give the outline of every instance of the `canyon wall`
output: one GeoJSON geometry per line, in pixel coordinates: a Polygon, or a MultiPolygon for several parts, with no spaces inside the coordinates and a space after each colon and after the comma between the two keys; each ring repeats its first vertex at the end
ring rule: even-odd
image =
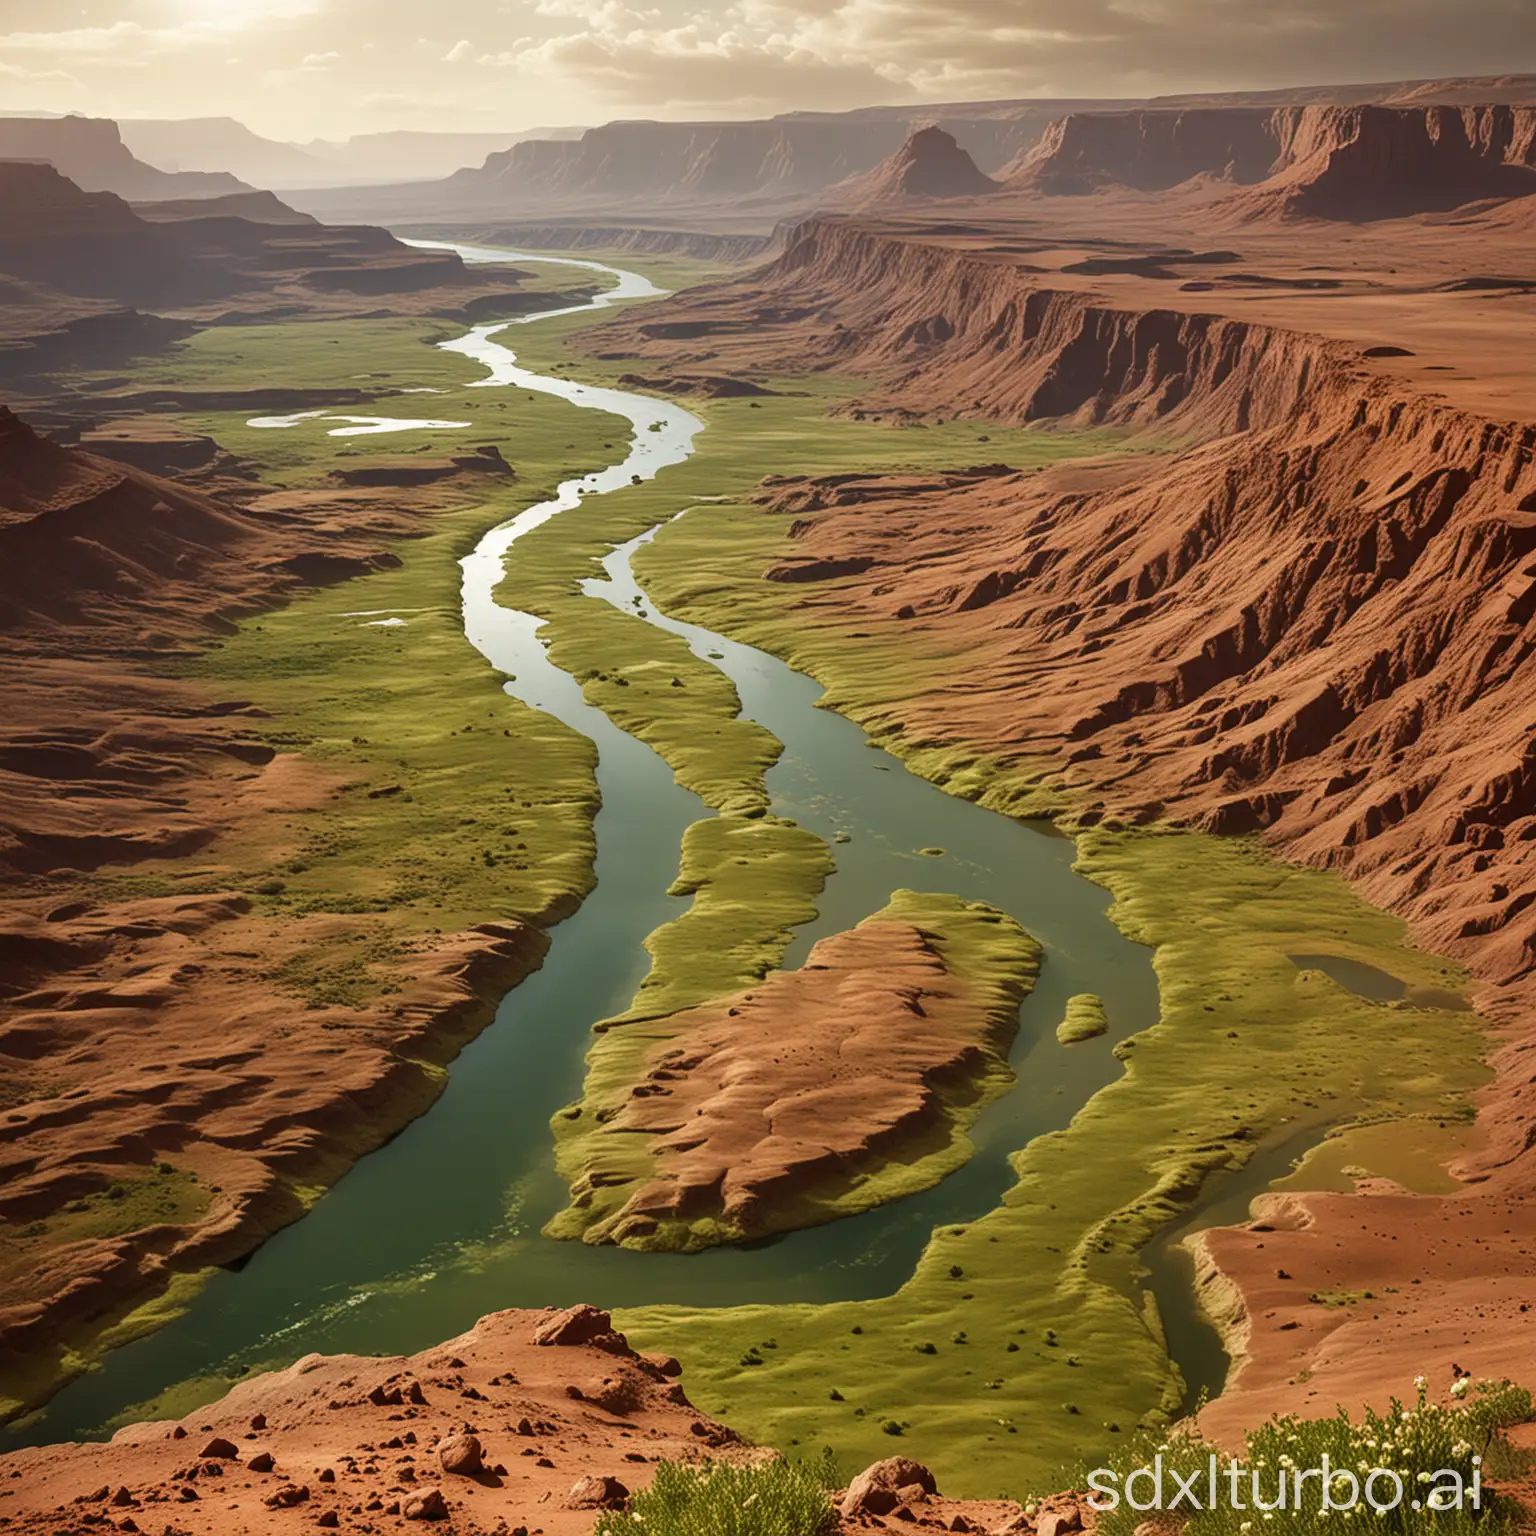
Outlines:
{"type": "Polygon", "coordinates": [[[1306,105],[1271,109],[1240,107],[1074,114],[1054,123],[1038,144],[1003,175],[1012,190],[1049,195],[1074,195],[1111,188],[1159,192],[1203,177],[1258,189],[1234,205],[1247,214],[1357,221],[1448,209],[1479,200],[1524,196],[1536,192],[1536,107],[1502,105],[1405,107],[1306,105]]]}
{"type": "MultiPolygon", "coordinates": [[[[638,351],[712,356],[714,367],[821,367],[872,381],[871,403],[1028,422],[1045,418],[1150,429],[1153,441],[1203,443],[1171,456],[926,486],[870,481],[780,488],[770,504],[792,514],[804,557],[831,578],[803,586],[806,619],[903,627],[915,649],[966,656],[965,690],[922,693],[891,712],[917,741],[969,743],[1017,760],[1055,763],[1117,813],[1164,815],[1227,832],[1258,832],[1289,857],[1338,869],[1375,901],[1407,916],[1424,944],[1463,957],[1483,979],[1513,988],[1491,999],[1497,1017],[1516,1018],[1536,963],[1536,757],[1529,724],[1536,658],[1536,427],[1484,419],[1368,369],[1356,348],[1281,328],[1174,310],[1121,310],[982,257],[832,218],[802,224],[783,257],[760,276],[628,323],[638,351]]],[[[1485,1169],[1515,1155],[1532,1139],[1520,1106],[1530,1087],[1513,1075],[1501,1081],[1485,1169]]]]}

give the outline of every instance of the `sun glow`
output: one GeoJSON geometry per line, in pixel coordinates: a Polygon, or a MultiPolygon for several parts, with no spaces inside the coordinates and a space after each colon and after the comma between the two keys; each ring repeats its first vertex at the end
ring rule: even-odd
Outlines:
{"type": "Polygon", "coordinates": [[[323,0],[168,0],[168,6],[177,22],[200,24],[213,29],[235,31],[265,21],[290,19],[318,13],[323,7],[323,0]]]}

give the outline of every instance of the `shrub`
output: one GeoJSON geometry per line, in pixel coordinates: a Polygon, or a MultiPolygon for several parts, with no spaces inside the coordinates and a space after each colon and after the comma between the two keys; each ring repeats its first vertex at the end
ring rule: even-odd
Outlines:
{"type": "Polygon", "coordinates": [[[668,1462],[659,1463],[651,1489],[633,1495],[629,1512],[606,1512],[598,1521],[594,1536],[825,1536],[836,1524],[826,1488],[816,1470],[794,1463],[775,1461],[745,1467],[710,1461],[696,1467],[668,1462]]]}
{"type": "MultiPolygon", "coordinates": [[[[1460,1383],[1451,1406],[1429,1403],[1425,1378],[1418,1378],[1415,1403],[1409,1408],[1395,1398],[1384,1415],[1369,1409],[1357,1424],[1343,1407],[1330,1419],[1275,1418],[1247,1435],[1239,1461],[1244,1471],[1237,1486],[1248,1508],[1231,1508],[1224,1493],[1217,1509],[1194,1513],[1183,1527],[1186,1536],[1261,1536],[1264,1531],[1283,1531],[1286,1536],[1315,1536],[1356,1523],[1388,1536],[1453,1536],[1474,1531],[1486,1536],[1515,1530],[1511,1508],[1491,1492],[1482,1459],[1503,1445],[1503,1429],[1533,1418],[1532,1394],[1507,1382],[1460,1383]],[[1252,1476],[1258,1474],[1261,1499],[1273,1504],[1282,1472],[1289,1478],[1293,1505],[1295,1472],[1322,1467],[1325,1455],[1331,1468],[1361,1476],[1378,1468],[1401,1476],[1405,1492],[1400,1506],[1378,1516],[1362,1499],[1356,1516],[1321,1511],[1318,1476],[1306,1484],[1303,1504],[1267,1518],[1253,1509],[1252,1476]],[[1483,1475],[1481,1508],[1428,1507],[1435,1474],[1452,1470],[1469,1490],[1479,1469],[1483,1475]]],[[[1196,1429],[1181,1427],[1162,1441],[1144,1432],[1103,1464],[1124,1488],[1126,1475],[1161,1456],[1170,1483],[1201,1469],[1202,1500],[1207,1502],[1205,1469],[1213,1452],[1223,1470],[1229,1465],[1227,1453],[1203,1440],[1196,1429]]],[[[1115,1512],[1100,1512],[1095,1525],[1099,1536],[1129,1536],[1148,1516],[1122,1504],[1115,1512]]],[[[1382,1502],[1390,1500],[1389,1485],[1383,1484],[1382,1502]]]]}

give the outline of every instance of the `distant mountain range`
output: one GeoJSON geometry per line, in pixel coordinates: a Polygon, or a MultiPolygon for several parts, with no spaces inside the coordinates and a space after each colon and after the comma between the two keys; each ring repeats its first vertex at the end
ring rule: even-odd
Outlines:
{"type": "Polygon", "coordinates": [[[136,156],[166,171],[227,171],[260,186],[278,190],[442,178],[467,165],[480,165],[488,156],[527,139],[556,139],[580,136],[582,129],[535,128],[521,132],[473,133],[398,131],[363,134],[341,141],[314,140],[303,144],[266,139],[231,117],[175,120],[124,119],[120,124],[125,142],[136,156]]]}
{"type": "Polygon", "coordinates": [[[138,159],[123,141],[118,125],[112,120],[74,116],[50,118],[0,116],[0,161],[33,161],[49,163],[82,190],[92,193],[109,192],[134,201],[160,201],[224,196],[252,191],[250,186],[226,171],[171,173],[138,159]]]}

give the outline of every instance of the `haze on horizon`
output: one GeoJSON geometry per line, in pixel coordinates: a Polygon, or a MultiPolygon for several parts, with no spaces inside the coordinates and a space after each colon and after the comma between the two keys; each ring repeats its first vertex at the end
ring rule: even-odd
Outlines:
{"type": "Polygon", "coordinates": [[[751,117],[798,109],[835,110],[875,104],[1033,96],[1106,97],[1536,71],[1536,5],[1530,0],[897,0],[745,0],[713,7],[667,0],[326,0],[0,0],[0,108],[124,117],[234,116],[269,137],[297,141],[390,129],[498,131],[599,122],[618,117],[751,117]]]}

